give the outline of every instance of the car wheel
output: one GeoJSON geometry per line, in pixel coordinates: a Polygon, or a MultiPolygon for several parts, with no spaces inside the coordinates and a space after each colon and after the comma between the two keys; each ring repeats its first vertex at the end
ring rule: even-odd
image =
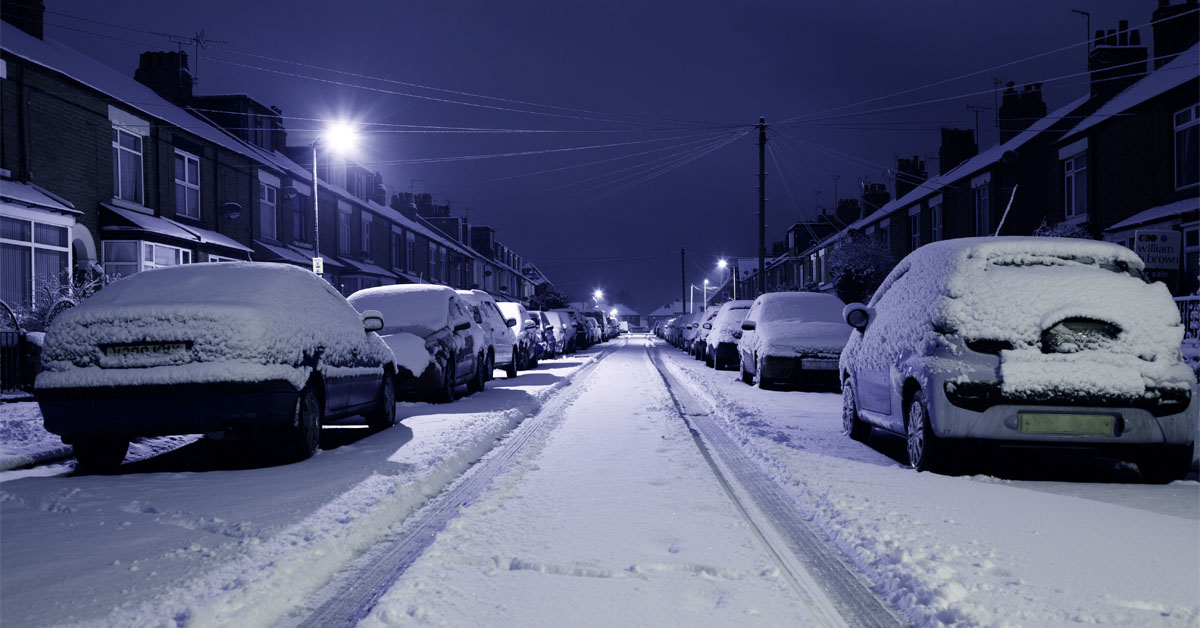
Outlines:
{"type": "Polygon", "coordinates": [[[741,376],[741,380],[748,385],[753,385],[753,376],[746,370],[745,366],[744,359],[739,359],[739,367],[741,376]]]}
{"type": "Polygon", "coordinates": [[[494,354],[489,352],[487,355],[485,362],[485,368],[483,374],[483,382],[494,380],[495,361],[494,358],[494,354]]]}
{"type": "Polygon", "coordinates": [[[942,458],[945,445],[932,431],[929,419],[928,408],[923,391],[917,390],[914,394],[909,406],[906,422],[907,448],[909,459],[909,466],[917,471],[925,471],[938,472],[943,470],[942,458]]]}
{"type": "Polygon", "coordinates": [[[855,441],[866,442],[872,428],[860,419],[857,409],[856,396],[852,382],[848,377],[842,386],[843,407],[842,412],[843,433],[855,441]]]}
{"type": "Polygon", "coordinates": [[[756,376],[758,389],[767,390],[771,390],[775,387],[771,383],[767,381],[764,375],[763,364],[764,360],[760,357],[756,363],[756,376]]]}
{"type": "Polygon", "coordinates": [[[504,368],[506,379],[511,379],[517,377],[518,373],[518,369],[517,367],[519,356],[519,349],[514,347],[513,355],[511,363],[504,368]]]}
{"type": "Polygon", "coordinates": [[[292,424],[285,429],[280,450],[284,458],[289,461],[299,461],[312,456],[318,449],[323,410],[317,392],[310,383],[298,393],[292,424]]]}
{"type": "Polygon", "coordinates": [[[1144,481],[1148,483],[1163,484],[1182,479],[1189,473],[1191,467],[1192,447],[1165,447],[1148,451],[1137,459],[1138,469],[1144,481]]]}
{"type": "Polygon", "coordinates": [[[77,460],[76,473],[110,473],[116,470],[124,460],[129,446],[129,441],[125,439],[113,438],[96,438],[79,441],[73,444],[74,453],[77,460]]]}
{"type": "Polygon", "coordinates": [[[705,360],[706,366],[719,370],[719,365],[717,364],[714,352],[708,351],[706,350],[705,356],[705,360]]]}
{"type": "Polygon", "coordinates": [[[468,382],[468,393],[474,393],[484,391],[486,379],[485,370],[490,364],[490,361],[481,354],[477,360],[476,371],[472,380],[468,382]]]}
{"type": "Polygon", "coordinates": [[[381,386],[377,408],[366,415],[367,423],[371,430],[378,431],[394,426],[396,422],[396,410],[395,377],[391,372],[385,371],[381,386]]]}
{"type": "Polygon", "coordinates": [[[456,381],[455,374],[455,357],[452,353],[448,358],[447,362],[443,369],[443,375],[441,388],[436,391],[433,396],[434,403],[449,403],[455,400],[456,381]]]}

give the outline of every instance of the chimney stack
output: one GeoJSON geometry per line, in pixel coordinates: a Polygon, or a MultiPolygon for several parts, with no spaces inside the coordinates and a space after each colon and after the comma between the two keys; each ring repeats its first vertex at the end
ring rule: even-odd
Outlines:
{"type": "Polygon", "coordinates": [[[1044,117],[1048,111],[1042,95],[1041,83],[1026,84],[1020,92],[1016,90],[1013,83],[1009,81],[1003,94],[1001,106],[998,113],[998,119],[1001,143],[1008,141],[1027,128],[1035,121],[1044,117]]]}
{"type": "Polygon", "coordinates": [[[1109,30],[1105,36],[1101,37],[1102,31],[1097,31],[1096,44],[1089,53],[1088,67],[1091,83],[1091,96],[1107,100],[1144,76],[1146,72],[1147,49],[1141,45],[1140,32],[1136,30],[1128,31],[1128,20],[1120,20],[1118,30],[1109,30]]]}
{"type": "Polygon", "coordinates": [[[958,129],[941,127],[941,144],[939,148],[939,174],[945,174],[960,164],[978,153],[978,146],[975,140],[973,131],[968,129],[958,129]]]}
{"type": "Polygon", "coordinates": [[[0,15],[4,21],[11,24],[20,30],[38,39],[43,39],[44,26],[43,17],[45,9],[44,0],[3,0],[0,4],[0,15]]]}
{"type": "Polygon", "coordinates": [[[148,51],[140,54],[139,65],[134,75],[135,80],[150,88],[163,98],[177,105],[187,105],[192,99],[192,90],[195,82],[189,72],[187,55],[183,52],[168,52],[148,51]]]}
{"type": "Polygon", "coordinates": [[[1180,15],[1195,10],[1200,6],[1197,0],[1188,0],[1180,4],[1172,5],[1169,0],[1159,0],[1158,8],[1152,13],[1154,54],[1154,68],[1156,69],[1169,62],[1180,53],[1188,49],[1200,39],[1200,18],[1193,14],[1184,16],[1180,15]]]}
{"type": "Polygon", "coordinates": [[[849,198],[843,198],[838,200],[837,207],[835,211],[835,215],[840,226],[847,226],[863,217],[861,206],[859,199],[849,198]]]}
{"type": "Polygon", "coordinates": [[[897,158],[895,185],[895,198],[901,198],[916,188],[922,183],[928,179],[925,163],[915,154],[911,159],[897,158]]]}
{"type": "Polygon", "coordinates": [[[883,183],[864,183],[862,197],[862,210],[864,215],[868,216],[885,205],[891,198],[890,194],[883,183]]]}

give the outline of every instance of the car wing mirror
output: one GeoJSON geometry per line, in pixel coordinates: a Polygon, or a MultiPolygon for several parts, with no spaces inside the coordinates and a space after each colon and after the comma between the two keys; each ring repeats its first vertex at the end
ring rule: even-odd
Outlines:
{"type": "Polygon", "coordinates": [[[703,329],[706,329],[711,330],[712,328],[712,324],[710,323],[704,323],[702,326],[703,329]]]}
{"type": "Polygon", "coordinates": [[[751,320],[743,321],[741,325],[741,330],[752,331],[756,329],[756,322],[751,320]]]}
{"type": "Polygon", "coordinates": [[[367,310],[361,314],[361,318],[365,332],[378,332],[384,327],[384,321],[382,313],[376,310],[367,310]]]}
{"type": "Polygon", "coordinates": [[[458,324],[454,326],[453,330],[457,332],[460,331],[465,331],[470,329],[471,324],[469,321],[465,321],[458,324]]]}
{"type": "Polygon", "coordinates": [[[525,321],[524,328],[527,329],[537,329],[537,324],[534,320],[530,319],[525,321]]]}
{"type": "Polygon", "coordinates": [[[515,327],[517,322],[518,321],[514,318],[506,318],[505,321],[506,326],[511,327],[515,327]]]}
{"type": "Polygon", "coordinates": [[[866,306],[860,303],[852,303],[845,306],[843,310],[843,316],[848,325],[862,332],[874,317],[875,313],[874,309],[866,306]]]}

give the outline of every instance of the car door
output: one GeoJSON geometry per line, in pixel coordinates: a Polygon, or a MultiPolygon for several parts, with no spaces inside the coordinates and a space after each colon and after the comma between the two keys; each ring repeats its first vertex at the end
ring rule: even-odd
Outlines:
{"type": "MultiPolygon", "coordinates": [[[[752,347],[755,340],[756,334],[756,330],[750,330],[742,329],[742,335],[738,345],[739,354],[742,363],[750,373],[754,374],[756,366],[752,347]]],[[[742,323],[753,321],[757,326],[759,315],[762,309],[760,302],[756,300],[751,307],[747,316],[742,323]]]]}
{"type": "Polygon", "coordinates": [[[875,315],[862,332],[854,363],[854,373],[857,401],[861,409],[882,415],[881,420],[890,422],[886,416],[892,414],[892,387],[890,373],[895,350],[891,347],[892,341],[888,336],[888,325],[879,319],[888,316],[894,300],[905,295],[905,277],[901,276],[872,298],[871,303],[875,310],[875,315]]]}
{"type": "Polygon", "coordinates": [[[451,295],[449,304],[450,312],[449,318],[452,338],[452,344],[455,348],[453,364],[455,378],[458,382],[474,373],[476,360],[475,355],[478,349],[475,344],[475,339],[469,327],[465,329],[459,330],[454,329],[463,323],[470,323],[471,318],[469,312],[461,298],[456,295],[451,295]]]}

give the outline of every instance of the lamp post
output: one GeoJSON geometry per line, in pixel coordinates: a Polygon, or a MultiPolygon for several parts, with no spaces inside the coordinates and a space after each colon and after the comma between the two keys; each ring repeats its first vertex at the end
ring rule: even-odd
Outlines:
{"type": "Polygon", "coordinates": [[[317,146],[323,139],[334,152],[345,154],[352,150],[357,141],[357,134],[353,127],[346,123],[340,122],[332,125],[312,143],[313,159],[313,188],[314,210],[314,250],[313,267],[315,274],[323,275],[323,260],[320,255],[319,226],[319,193],[318,156],[317,146]]]}
{"type": "Polygon", "coordinates": [[[706,278],[703,283],[704,307],[704,311],[707,311],[708,304],[707,289],[708,291],[709,280],[706,278]]]}

